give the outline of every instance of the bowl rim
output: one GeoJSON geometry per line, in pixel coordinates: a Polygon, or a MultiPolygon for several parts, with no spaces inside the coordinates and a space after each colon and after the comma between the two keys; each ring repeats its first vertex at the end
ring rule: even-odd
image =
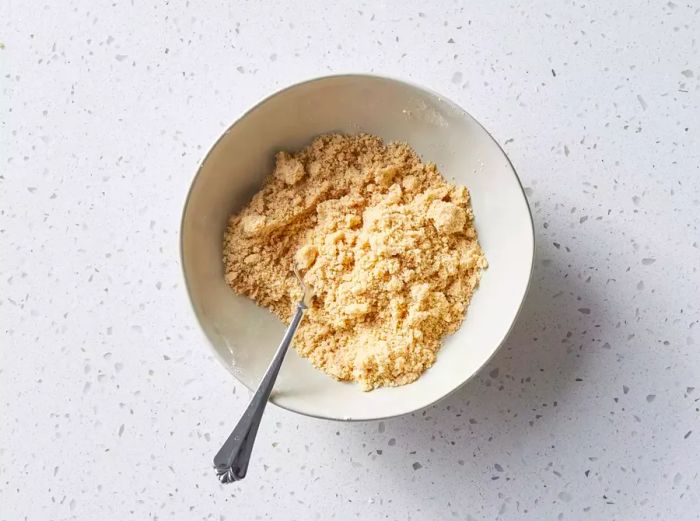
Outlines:
{"type": "Polygon", "coordinates": [[[521,297],[519,305],[508,328],[489,357],[470,375],[448,392],[428,403],[389,415],[369,418],[353,418],[333,417],[312,413],[276,403],[274,396],[274,388],[268,403],[291,412],[312,418],[342,422],[364,422],[385,420],[415,413],[435,405],[460,390],[487,366],[501,348],[511,333],[523,309],[524,303],[530,290],[534,268],[534,260],[536,248],[536,237],[531,207],[517,171],[502,146],[482,124],[460,105],[449,98],[429,88],[407,80],[389,76],[366,73],[341,73],[315,77],[294,83],[265,96],[247,110],[240,114],[221,134],[212,145],[202,159],[193,177],[186,195],[180,219],[179,238],[179,248],[180,266],[190,306],[197,320],[201,332],[210,350],[236,381],[253,393],[257,390],[250,387],[231,370],[228,363],[218,351],[204,331],[202,318],[195,305],[185,269],[184,254],[184,223],[191,196],[203,167],[213,152],[229,131],[256,109],[276,97],[302,86],[332,79],[361,78],[386,81],[411,87],[425,92],[457,108],[478,125],[498,148],[505,159],[516,180],[526,206],[530,227],[530,265],[526,285],[521,297]]]}

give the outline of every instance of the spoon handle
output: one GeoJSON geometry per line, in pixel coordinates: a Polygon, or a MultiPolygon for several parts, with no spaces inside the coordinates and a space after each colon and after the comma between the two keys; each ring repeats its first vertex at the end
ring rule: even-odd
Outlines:
{"type": "Polygon", "coordinates": [[[287,330],[251,401],[239,422],[214,458],[213,462],[219,479],[223,484],[243,479],[246,474],[257,431],[269,397],[289,346],[307,308],[303,301],[298,303],[295,313],[287,330]]]}

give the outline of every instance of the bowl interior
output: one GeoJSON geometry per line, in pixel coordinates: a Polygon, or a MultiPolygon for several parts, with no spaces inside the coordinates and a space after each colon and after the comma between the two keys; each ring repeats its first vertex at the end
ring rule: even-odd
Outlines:
{"type": "Polygon", "coordinates": [[[316,135],[332,132],[376,134],[386,141],[406,141],[427,161],[435,162],[445,177],[470,189],[479,239],[489,263],[460,330],[446,340],[433,367],[413,384],[396,388],[383,388],[365,394],[356,384],[335,382],[290,349],[271,399],[277,405],[312,416],[336,419],[373,419],[402,414],[425,407],[459,387],[489,359],[504,340],[515,319],[528,286],[533,259],[534,241],[531,216],[518,179],[502,149],[474,119],[452,102],[411,84],[379,77],[347,75],[317,79],[285,89],[258,104],[224,133],[205,159],[193,183],[183,215],[181,244],[184,274],[195,312],[220,361],[248,388],[256,387],[286,328],[275,316],[246,298],[235,295],[223,281],[222,236],[228,216],[243,206],[260,186],[265,176],[272,170],[274,153],[282,149],[292,151],[306,146],[316,135]]]}

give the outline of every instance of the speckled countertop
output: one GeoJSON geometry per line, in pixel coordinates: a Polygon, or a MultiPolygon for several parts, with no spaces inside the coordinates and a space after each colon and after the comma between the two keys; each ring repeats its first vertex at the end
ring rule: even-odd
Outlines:
{"type": "Polygon", "coordinates": [[[0,1],[0,468],[0,520],[99,519],[299,519],[470,519],[696,519],[700,510],[700,274],[700,130],[700,12],[692,2],[476,2],[469,5],[377,2],[344,5],[318,1],[264,7],[255,2],[77,2],[32,3],[0,1]],[[209,462],[249,398],[210,354],[186,299],[178,258],[178,225],[184,197],[198,163],[214,140],[242,111],[276,89],[313,76],[346,71],[368,71],[406,78],[440,91],[468,109],[504,145],[528,190],[538,241],[532,288],[513,334],[491,363],[456,395],[422,412],[388,422],[344,424],[308,419],[271,407],[266,414],[247,481],[224,488],[216,481],[209,462]]]}

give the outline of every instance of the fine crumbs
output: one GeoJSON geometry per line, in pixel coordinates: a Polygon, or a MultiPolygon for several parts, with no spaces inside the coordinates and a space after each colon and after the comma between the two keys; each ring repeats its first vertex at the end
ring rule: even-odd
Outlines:
{"type": "Polygon", "coordinates": [[[338,380],[359,382],[364,390],[411,383],[433,364],[444,336],[457,330],[487,262],[478,242],[467,187],[449,184],[432,163],[426,163],[405,143],[384,144],[380,138],[366,134],[352,135],[331,134],[320,136],[298,153],[278,152],[274,170],[246,207],[229,218],[223,244],[226,283],[236,292],[247,296],[288,323],[302,292],[290,269],[296,264],[315,295],[294,339],[296,350],[316,366],[338,380]]]}

